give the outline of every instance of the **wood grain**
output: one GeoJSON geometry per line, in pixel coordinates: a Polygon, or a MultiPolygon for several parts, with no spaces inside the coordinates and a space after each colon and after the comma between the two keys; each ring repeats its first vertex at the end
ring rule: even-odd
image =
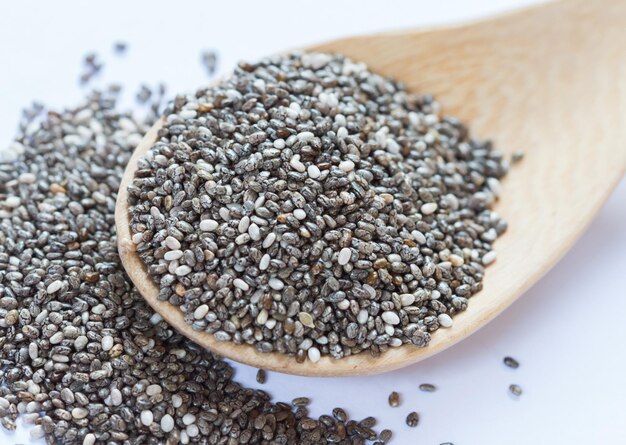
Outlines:
{"type": "Polygon", "coordinates": [[[253,347],[217,342],[212,335],[193,331],[185,322],[180,308],[155,300],[158,290],[135,253],[130,239],[126,188],[133,177],[137,159],[154,143],[160,122],[148,133],[136,151],[125,173],[117,202],[116,217],[120,254],[129,276],[153,308],[181,333],[221,355],[259,368],[310,376],[343,376],[384,372],[405,366],[437,353],[466,337],[494,318],[551,268],[584,231],[626,170],[626,2],[605,0],[589,2],[581,0],[552,3],[478,23],[428,31],[409,31],[354,37],[317,45],[309,50],[340,53],[368,64],[371,69],[404,81],[411,91],[432,93],[442,104],[445,113],[457,116],[468,123],[473,134],[493,139],[498,148],[509,153],[520,148],[527,156],[503,181],[502,199],[495,209],[509,221],[509,230],[495,245],[499,259],[487,271],[483,290],[471,299],[468,311],[455,316],[453,328],[437,330],[428,348],[420,349],[410,346],[396,348],[375,359],[366,354],[336,360],[325,357],[318,363],[297,364],[293,358],[275,354],[260,354],[253,347]]]}

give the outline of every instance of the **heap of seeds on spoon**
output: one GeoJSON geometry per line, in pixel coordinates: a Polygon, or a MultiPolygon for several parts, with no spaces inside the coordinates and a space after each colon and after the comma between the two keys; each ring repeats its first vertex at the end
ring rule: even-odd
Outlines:
{"type": "Polygon", "coordinates": [[[117,110],[115,90],[92,94],[80,105],[59,113],[40,106],[25,112],[20,135],[3,155],[0,165],[0,423],[6,430],[15,430],[18,415],[31,426],[31,436],[56,445],[122,445],[203,444],[318,445],[324,443],[360,445],[377,438],[372,419],[358,423],[343,416],[308,418],[307,401],[290,404],[272,402],[267,393],[241,386],[234,381],[231,366],[176,333],[143,300],[122,268],[117,251],[114,217],[115,201],[122,174],[134,148],[155,118],[145,123],[117,110]]]}
{"type": "Polygon", "coordinates": [[[217,340],[254,345],[258,351],[294,355],[297,361],[318,361],[324,354],[339,358],[366,351],[374,355],[404,344],[426,347],[433,331],[453,325],[453,315],[466,309],[470,297],[481,289],[485,266],[496,260],[491,244],[506,228],[506,223],[490,209],[499,195],[500,181],[508,165],[490,143],[471,139],[466,128],[456,119],[440,115],[438,105],[431,97],[411,95],[397,82],[368,71],[366,65],[328,54],[292,54],[239,65],[231,76],[219,84],[176,99],[167,114],[157,142],[140,161],[129,192],[130,225],[137,252],[160,289],[159,298],[179,307],[195,330],[211,332],[217,340]]]}

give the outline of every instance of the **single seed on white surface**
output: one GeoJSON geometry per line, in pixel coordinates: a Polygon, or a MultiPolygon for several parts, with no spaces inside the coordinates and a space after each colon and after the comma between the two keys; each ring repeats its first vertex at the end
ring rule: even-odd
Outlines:
{"type": "Polygon", "coordinates": [[[400,323],[400,319],[398,315],[394,312],[390,311],[386,311],[385,313],[384,311],[381,317],[384,322],[391,325],[396,325],[400,323]]]}
{"type": "Polygon", "coordinates": [[[439,323],[442,327],[447,328],[451,327],[453,325],[453,321],[451,317],[447,314],[439,314],[437,318],[439,323]]]}
{"type": "Polygon", "coordinates": [[[350,259],[352,252],[350,248],[346,247],[339,252],[337,262],[341,265],[347,265],[350,260],[350,259]]]}

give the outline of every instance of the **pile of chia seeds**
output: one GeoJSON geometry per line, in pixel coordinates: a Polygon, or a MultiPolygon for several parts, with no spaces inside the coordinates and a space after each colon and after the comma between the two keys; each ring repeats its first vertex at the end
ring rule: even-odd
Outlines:
{"type": "Polygon", "coordinates": [[[273,403],[266,392],[243,387],[234,381],[231,366],[177,334],[146,305],[123,270],[118,256],[113,212],[121,176],[136,144],[155,118],[142,122],[116,109],[117,90],[91,94],[80,106],[61,112],[47,111],[41,105],[25,113],[20,135],[3,155],[11,160],[0,163],[0,423],[7,430],[15,429],[17,415],[32,426],[31,436],[53,444],[113,445],[182,444],[234,445],[238,444],[295,445],[331,443],[359,445],[377,439],[372,417],[361,422],[349,421],[342,410],[342,416],[323,416],[316,420],[308,417],[306,404],[273,403]]]}
{"type": "Polygon", "coordinates": [[[390,348],[409,344],[426,347],[433,331],[453,325],[452,317],[467,307],[469,298],[481,289],[485,266],[496,260],[491,246],[507,225],[491,208],[500,192],[500,180],[509,166],[490,143],[471,139],[467,129],[457,119],[440,115],[438,104],[431,97],[411,95],[399,83],[369,71],[365,65],[340,56],[297,53],[239,65],[231,76],[217,85],[174,100],[156,143],[140,162],[129,192],[132,231],[138,254],[160,287],[159,298],[180,308],[194,329],[211,333],[219,340],[252,345],[259,351],[294,355],[297,361],[317,361],[324,355],[340,358],[367,351],[376,356],[390,348]]]}

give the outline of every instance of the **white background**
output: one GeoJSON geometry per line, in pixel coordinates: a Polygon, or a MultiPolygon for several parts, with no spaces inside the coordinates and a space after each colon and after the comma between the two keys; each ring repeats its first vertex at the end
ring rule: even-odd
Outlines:
{"type": "MultiPolygon", "coordinates": [[[[553,270],[502,315],[471,338],[424,362],[383,376],[336,379],[308,379],[270,373],[265,388],[282,401],[304,394],[313,398],[312,412],[317,416],[341,404],[357,419],[372,414],[380,419],[379,426],[394,430],[394,444],[436,445],[447,440],[457,445],[626,444],[626,324],[623,317],[626,312],[626,183],[624,179],[581,240],[553,270]],[[408,411],[420,412],[420,425],[412,430],[403,423],[408,411]],[[522,367],[515,371],[502,366],[502,356],[509,354],[519,359],[522,367]],[[389,408],[386,397],[393,389],[403,394],[400,408],[389,408]],[[525,392],[517,401],[507,391],[510,383],[519,383],[525,392]],[[440,389],[431,395],[416,389],[423,382],[435,383],[440,389]]],[[[89,50],[98,52],[106,65],[100,84],[116,80],[127,86],[128,98],[141,80],[151,84],[163,80],[175,91],[191,91],[207,81],[198,57],[201,49],[216,48],[220,54],[220,72],[228,71],[238,59],[253,59],[272,52],[345,35],[381,30],[450,23],[484,16],[530,3],[522,0],[446,1],[419,0],[390,2],[319,0],[313,1],[205,2],[164,1],[137,2],[127,1],[97,2],[1,2],[0,7],[0,146],[10,142],[21,108],[36,99],[55,107],[75,104],[83,95],[77,84],[82,58],[89,50]],[[118,39],[130,43],[125,57],[115,57],[111,45],[118,39]]],[[[0,445],[29,442],[24,429],[12,436],[0,429],[0,445]]],[[[238,366],[237,379],[255,387],[253,368],[238,366]]]]}

